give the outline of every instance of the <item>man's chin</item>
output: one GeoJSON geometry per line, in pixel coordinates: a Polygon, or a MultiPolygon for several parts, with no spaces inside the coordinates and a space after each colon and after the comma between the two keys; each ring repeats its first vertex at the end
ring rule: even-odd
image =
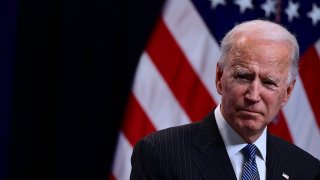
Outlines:
{"type": "Polygon", "coordinates": [[[250,118],[252,119],[241,119],[240,122],[241,129],[245,129],[247,131],[258,132],[261,128],[262,125],[259,122],[261,121],[258,119],[250,118]]]}

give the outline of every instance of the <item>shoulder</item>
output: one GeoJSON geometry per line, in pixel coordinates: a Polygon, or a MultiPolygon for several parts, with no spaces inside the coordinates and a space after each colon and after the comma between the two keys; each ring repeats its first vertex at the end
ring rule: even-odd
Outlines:
{"type": "MultiPolygon", "coordinates": [[[[168,128],[154,132],[143,138],[138,141],[134,147],[133,152],[131,159],[133,170],[133,176],[139,176],[136,174],[144,174],[140,176],[152,177],[150,175],[156,175],[156,177],[167,177],[161,179],[170,179],[171,175],[170,175],[176,167],[177,163],[186,164],[191,162],[191,156],[187,155],[190,154],[193,141],[196,137],[197,132],[198,130],[199,124],[198,122],[180,126],[168,128]]],[[[152,179],[151,177],[146,179],[152,179]]]]}
{"type": "Polygon", "coordinates": [[[144,137],[138,141],[134,147],[134,152],[138,154],[142,153],[146,155],[151,153],[153,157],[155,153],[156,154],[161,154],[161,156],[169,156],[185,151],[185,152],[190,151],[193,143],[196,138],[200,122],[195,122],[197,123],[192,123],[184,125],[173,127],[168,128],[154,132],[144,137]]]}
{"type": "Polygon", "coordinates": [[[176,144],[176,145],[183,141],[189,141],[195,138],[196,133],[197,133],[200,122],[196,122],[194,123],[193,123],[177,126],[164,129],[154,132],[141,139],[140,141],[142,141],[150,143],[153,145],[160,145],[163,143],[167,143],[176,144]]]}
{"type": "Polygon", "coordinates": [[[316,158],[310,154],[299,147],[280,138],[272,135],[269,135],[270,141],[272,141],[273,146],[270,148],[274,148],[278,150],[278,152],[284,153],[282,155],[287,157],[289,158],[287,158],[290,163],[293,163],[297,165],[295,166],[303,166],[307,164],[312,167],[314,167],[318,168],[319,171],[320,169],[320,161],[316,158]]]}
{"type": "Polygon", "coordinates": [[[194,142],[203,132],[199,133],[201,131],[215,131],[215,128],[217,128],[215,121],[214,111],[210,111],[207,116],[202,119],[202,120],[191,123],[173,127],[168,128],[157,131],[150,134],[141,139],[140,142],[148,142],[155,145],[160,145],[164,143],[168,144],[172,142],[173,146],[177,146],[181,144],[186,144],[194,142]]]}

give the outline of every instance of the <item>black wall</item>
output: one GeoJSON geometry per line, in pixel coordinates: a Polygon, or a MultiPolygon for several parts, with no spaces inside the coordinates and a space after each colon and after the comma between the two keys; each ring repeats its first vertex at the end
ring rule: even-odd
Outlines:
{"type": "Polygon", "coordinates": [[[19,0],[18,16],[16,60],[13,64],[13,97],[12,118],[10,128],[9,165],[8,179],[33,179],[107,179],[112,162],[114,150],[128,93],[130,89],[139,57],[162,6],[163,0],[152,1],[142,0],[135,2],[96,0],[87,1],[81,0],[19,0]]]}

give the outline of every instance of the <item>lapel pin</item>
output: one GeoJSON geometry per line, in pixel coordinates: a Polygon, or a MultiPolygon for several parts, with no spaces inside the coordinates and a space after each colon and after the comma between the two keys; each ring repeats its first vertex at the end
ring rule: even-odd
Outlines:
{"type": "Polygon", "coordinates": [[[289,176],[287,174],[283,173],[282,176],[286,179],[288,180],[289,178],[289,176]]]}

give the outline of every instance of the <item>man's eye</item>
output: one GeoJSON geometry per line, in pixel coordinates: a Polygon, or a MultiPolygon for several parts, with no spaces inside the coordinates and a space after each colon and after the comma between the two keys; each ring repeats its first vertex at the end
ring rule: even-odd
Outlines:
{"type": "Polygon", "coordinates": [[[263,83],[263,84],[270,85],[274,85],[276,84],[272,81],[268,80],[264,80],[263,83]]]}
{"type": "Polygon", "coordinates": [[[268,87],[272,88],[277,87],[277,84],[274,82],[269,80],[265,80],[261,82],[263,83],[263,84],[268,87]]]}
{"type": "Polygon", "coordinates": [[[236,77],[236,79],[243,80],[250,80],[250,76],[249,76],[245,74],[237,74],[236,77]]]}

